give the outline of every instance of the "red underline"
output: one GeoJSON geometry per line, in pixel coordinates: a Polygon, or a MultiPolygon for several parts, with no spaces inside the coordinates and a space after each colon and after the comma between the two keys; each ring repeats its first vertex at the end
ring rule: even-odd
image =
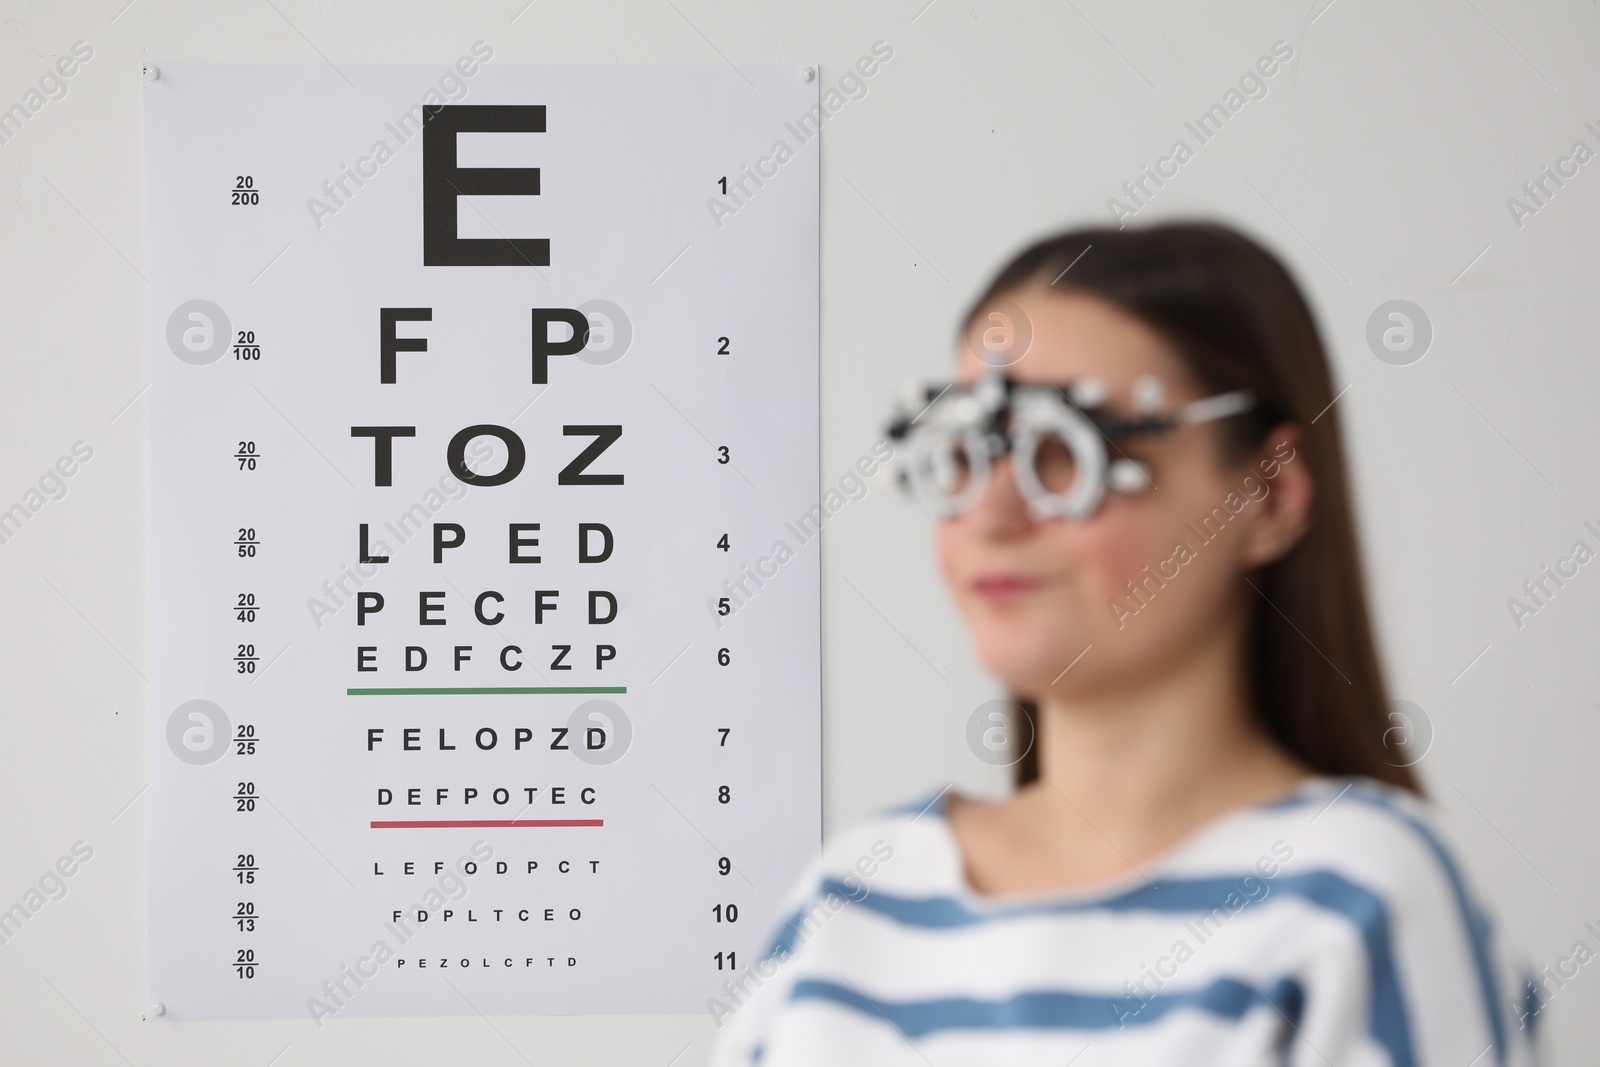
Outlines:
{"type": "Polygon", "coordinates": [[[369,826],[376,829],[407,828],[517,828],[540,827],[599,827],[604,825],[603,819],[556,819],[548,820],[528,819],[506,820],[434,820],[412,821],[372,821],[369,826]]]}

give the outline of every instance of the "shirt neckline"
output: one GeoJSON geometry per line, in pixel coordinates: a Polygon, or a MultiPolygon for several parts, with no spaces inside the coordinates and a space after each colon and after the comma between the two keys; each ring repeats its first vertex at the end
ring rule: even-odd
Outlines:
{"type": "Polygon", "coordinates": [[[949,856],[951,882],[961,903],[974,912],[1001,913],[1041,906],[1090,903],[1122,896],[1128,892],[1156,886],[1175,860],[1207,837],[1246,818],[1291,803],[1313,793],[1354,779],[1313,773],[1280,795],[1230,809],[1204,822],[1132,870],[1109,879],[1060,888],[994,895],[979,892],[968,879],[965,857],[948,816],[951,795],[965,796],[947,787],[924,810],[938,813],[937,827],[949,856]]]}

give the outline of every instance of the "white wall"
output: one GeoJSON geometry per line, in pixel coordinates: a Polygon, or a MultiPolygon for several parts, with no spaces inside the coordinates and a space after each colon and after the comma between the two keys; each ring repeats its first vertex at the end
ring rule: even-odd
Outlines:
{"type": "MultiPolygon", "coordinates": [[[[1505,201],[1580,138],[1600,149],[1600,70],[1592,62],[1600,18],[1593,5],[1474,0],[1276,4],[900,2],[819,4],[669,0],[313,4],[304,0],[34,4],[6,0],[0,16],[0,107],[20,99],[56,56],[83,39],[95,55],[0,153],[0,508],[8,507],[81,438],[95,455],[0,554],[0,909],[18,901],[46,868],[82,839],[94,856],[0,953],[0,1058],[8,1063],[283,1064],[471,1062],[699,1063],[712,1029],[696,1017],[355,1020],[174,1026],[142,1022],[144,958],[144,457],[140,61],[443,63],[483,37],[502,63],[819,62],[825,87],[881,38],[895,57],[828,126],[823,145],[823,480],[834,482],[876,438],[893,391],[906,380],[944,373],[956,316],[1006,253],[1048,227],[1107,217],[1105,202],[1280,39],[1296,56],[1139,214],[1139,220],[1206,214],[1236,221],[1285,255],[1309,289],[1335,357],[1393,690],[1426,710],[1436,737],[1420,767],[1512,941],[1553,966],[1600,916],[1595,833],[1600,563],[1587,566],[1518,629],[1505,602],[1600,520],[1595,334],[1600,162],[1588,164],[1519,228],[1505,201]],[[1430,352],[1410,367],[1379,362],[1363,337],[1369,313],[1392,297],[1421,304],[1436,331],[1430,352]]],[[[962,729],[974,705],[993,696],[934,577],[926,522],[881,483],[831,521],[825,540],[826,799],[830,826],[952,780],[969,790],[999,788],[1002,779],[967,752],[962,729]]],[[[1560,989],[1544,1017],[1559,1062],[1579,1062],[1600,1035],[1600,965],[1586,966],[1560,989]]]]}

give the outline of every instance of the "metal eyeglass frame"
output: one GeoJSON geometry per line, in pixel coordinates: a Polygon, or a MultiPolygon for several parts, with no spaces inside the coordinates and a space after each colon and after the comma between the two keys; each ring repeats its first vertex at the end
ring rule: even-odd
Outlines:
{"type": "Polygon", "coordinates": [[[1191,402],[1163,415],[1163,388],[1155,376],[1141,376],[1134,384],[1135,418],[1118,417],[1102,410],[1110,391],[1103,381],[1093,378],[1046,384],[1017,382],[994,363],[971,385],[927,385],[899,405],[886,431],[890,439],[905,446],[897,462],[897,481],[938,515],[953,516],[969,510],[985,492],[995,459],[1013,453],[1013,475],[1033,517],[1085,519],[1099,508],[1108,491],[1138,493],[1151,485],[1148,466],[1132,458],[1109,458],[1106,443],[1130,436],[1155,434],[1238,415],[1255,407],[1255,396],[1247,390],[1233,390],[1191,402]],[[1076,476],[1066,492],[1051,492],[1040,480],[1033,460],[1040,442],[1050,434],[1060,438],[1072,455],[1076,476]],[[972,469],[967,486],[950,494],[939,482],[950,480],[949,445],[962,443],[972,469]]]}

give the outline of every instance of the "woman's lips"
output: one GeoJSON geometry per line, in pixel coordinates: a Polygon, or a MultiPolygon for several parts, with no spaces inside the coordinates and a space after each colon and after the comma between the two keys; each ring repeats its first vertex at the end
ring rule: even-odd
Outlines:
{"type": "Polygon", "coordinates": [[[1036,592],[1046,584],[1043,578],[1018,575],[1003,574],[984,576],[974,579],[971,584],[972,590],[979,596],[994,602],[1009,601],[1036,592]]]}

